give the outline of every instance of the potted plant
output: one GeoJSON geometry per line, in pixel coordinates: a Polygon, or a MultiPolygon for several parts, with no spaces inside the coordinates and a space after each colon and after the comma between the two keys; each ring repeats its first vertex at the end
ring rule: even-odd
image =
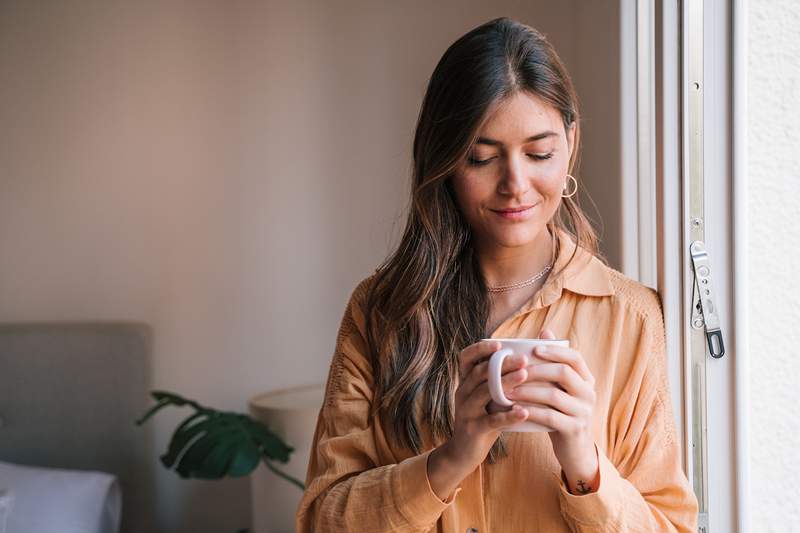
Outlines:
{"type": "Polygon", "coordinates": [[[161,463],[168,469],[174,469],[181,478],[218,479],[228,476],[239,477],[248,475],[262,462],[275,474],[304,491],[304,483],[275,467],[273,461],[287,463],[294,449],[286,444],[265,424],[245,414],[219,411],[167,391],[151,391],[151,396],[158,402],[134,423],[141,425],[160,410],[168,406],[184,407],[189,405],[195,411],[180,423],[173,433],[166,452],[160,456],[161,463]]]}

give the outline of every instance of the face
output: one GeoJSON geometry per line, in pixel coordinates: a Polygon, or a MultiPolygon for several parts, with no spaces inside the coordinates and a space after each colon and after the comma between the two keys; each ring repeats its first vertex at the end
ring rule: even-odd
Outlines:
{"type": "Polygon", "coordinates": [[[561,116],[557,110],[540,99],[527,93],[518,92],[500,105],[488,118],[481,130],[477,142],[471,147],[466,160],[461,162],[451,179],[458,206],[469,224],[478,248],[517,247],[533,244],[543,232],[546,224],[552,219],[562,199],[570,157],[573,149],[575,128],[573,122],[565,132],[561,116]]]}

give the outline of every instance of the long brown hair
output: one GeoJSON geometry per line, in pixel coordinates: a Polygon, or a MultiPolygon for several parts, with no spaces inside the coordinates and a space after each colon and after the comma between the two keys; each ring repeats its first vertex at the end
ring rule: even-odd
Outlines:
{"type": "MultiPolygon", "coordinates": [[[[574,147],[569,164],[569,173],[575,168],[580,146],[580,124],[577,97],[569,76],[551,44],[535,29],[505,17],[492,20],[463,35],[446,50],[431,76],[418,119],[413,145],[413,176],[411,206],[404,232],[398,247],[376,271],[369,284],[365,308],[368,341],[375,380],[373,412],[381,417],[389,437],[418,453],[423,452],[419,423],[428,424],[434,440],[441,441],[452,436],[459,350],[491,334],[486,330],[490,307],[485,285],[471,242],[471,231],[456,205],[449,178],[477,138],[481,125],[496,105],[519,90],[534,94],[559,111],[566,129],[574,120],[576,129],[574,147]],[[415,409],[419,401],[424,420],[417,420],[415,409]]],[[[550,225],[566,230],[580,246],[597,255],[597,236],[574,197],[563,199],[550,225]]],[[[497,439],[489,453],[490,464],[506,452],[502,439],[497,439]]]]}

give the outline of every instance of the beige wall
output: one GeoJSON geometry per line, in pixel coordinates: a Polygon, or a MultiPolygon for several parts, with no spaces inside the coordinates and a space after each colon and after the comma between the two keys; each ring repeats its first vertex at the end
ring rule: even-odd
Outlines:
{"type": "MultiPolygon", "coordinates": [[[[619,268],[619,67],[617,2],[585,4],[578,2],[316,2],[97,2],[5,2],[0,13],[0,321],[80,320],[138,320],[154,329],[153,387],[175,391],[216,407],[244,411],[249,397],[270,388],[324,381],[339,320],[351,288],[378,265],[402,229],[413,129],[428,76],[445,48],[465,31],[490,18],[508,14],[547,32],[572,71],[585,109],[582,179],[595,196],[606,225],[606,252],[619,268]]],[[[151,498],[158,500],[154,531],[230,531],[249,525],[249,481],[184,481],[152,459],[158,480],[151,498]]],[[[156,416],[156,450],[164,450],[172,428],[186,414],[178,411],[156,416]]]]}

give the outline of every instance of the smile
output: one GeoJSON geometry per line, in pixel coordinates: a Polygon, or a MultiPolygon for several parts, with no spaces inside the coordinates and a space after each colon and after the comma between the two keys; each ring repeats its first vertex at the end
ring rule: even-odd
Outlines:
{"type": "Polygon", "coordinates": [[[499,210],[490,209],[490,210],[504,220],[517,221],[527,220],[533,214],[533,209],[537,204],[529,206],[523,206],[518,208],[499,210]]]}

